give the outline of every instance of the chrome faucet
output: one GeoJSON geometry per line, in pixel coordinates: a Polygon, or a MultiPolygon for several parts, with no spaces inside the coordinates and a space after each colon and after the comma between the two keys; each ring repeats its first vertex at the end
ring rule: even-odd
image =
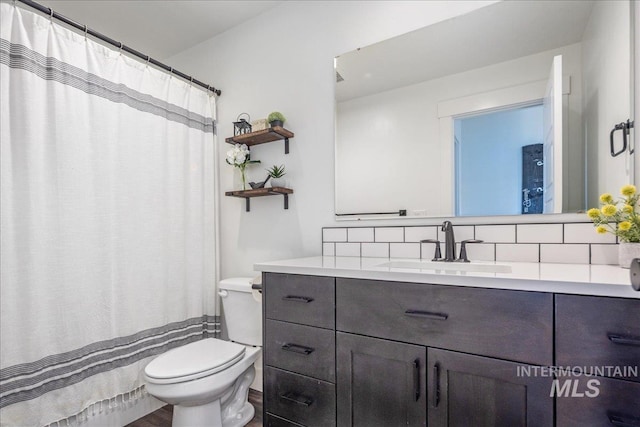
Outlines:
{"type": "Polygon", "coordinates": [[[455,257],[456,246],[453,228],[453,224],[449,221],[443,221],[441,229],[445,234],[445,256],[443,260],[445,262],[451,262],[455,261],[456,255],[455,257]]]}

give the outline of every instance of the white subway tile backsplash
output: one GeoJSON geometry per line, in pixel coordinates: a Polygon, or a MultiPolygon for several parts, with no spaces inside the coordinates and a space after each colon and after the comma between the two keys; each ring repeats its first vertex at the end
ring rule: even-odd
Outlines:
{"type": "Polygon", "coordinates": [[[591,264],[610,265],[618,265],[618,250],[619,246],[616,244],[591,244],[591,264]]]}
{"type": "Polygon", "coordinates": [[[353,256],[357,257],[361,256],[361,243],[335,243],[335,256],[353,256]]]}
{"type": "Polygon", "coordinates": [[[420,243],[390,243],[390,258],[420,258],[420,243]]]}
{"type": "Polygon", "coordinates": [[[390,243],[362,243],[361,254],[362,252],[362,257],[376,257],[389,258],[390,251],[389,247],[390,243]]]}
{"type": "Polygon", "coordinates": [[[383,227],[381,228],[375,228],[375,242],[404,242],[404,227],[383,227]]]}
{"type": "Polygon", "coordinates": [[[422,240],[429,239],[437,239],[437,226],[428,226],[426,227],[405,227],[405,242],[418,242],[422,240]]]}
{"type": "Polygon", "coordinates": [[[335,243],[331,242],[329,243],[323,243],[323,255],[326,256],[334,256],[335,254],[335,243]]]}
{"type": "MultiPolygon", "coordinates": [[[[462,240],[475,239],[484,240],[483,244],[471,244],[467,246],[469,260],[487,261],[565,263],[617,264],[617,246],[615,236],[610,234],[598,235],[595,231],[592,223],[583,223],[507,224],[462,225],[454,225],[454,232],[457,245],[456,256],[458,256],[462,240]]],[[[428,226],[404,226],[324,228],[322,234],[322,254],[328,256],[355,256],[393,258],[421,258],[429,260],[433,258],[435,250],[435,244],[419,244],[420,240],[429,239],[439,239],[444,252],[444,235],[437,224],[428,226]]]]}
{"type": "Polygon", "coordinates": [[[540,244],[540,262],[553,263],[589,264],[589,244],[540,244]]]}
{"type": "Polygon", "coordinates": [[[496,244],[496,261],[513,262],[539,262],[539,244],[496,244]]]}
{"type": "Polygon", "coordinates": [[[513,224],[509,225],[495,225],[475,226],[475,238],[488,243],[516,243],[516,226],[513,224]]]}
{"type": "Polygon", "coordinates": [[[599,243],[603,244],[607,243],[616,244],[616,236],[610,233],[602,234],[595,233],[595,226],[591,223],[584,224],[578,223],[573,224],[564,224],[564,243],[599,243]]]}
{"type": "Polygon", "coordinates": [[[518,224],[516,229],[517,235],[517,243],[563,243],[563,224],[518,224]]]}
{"type": "MultiPolygon", "coordinates": [[[[434,259],[435,255],[435,250],[436,246],[435,243],[425,243],[421,244],[421,258],[423,259],[430,260],[434,259]]],[[[441,246],[441,251],[442,249],[442,244],[441,246]]]]}
{"type": "Polygon", "coordinates": [[[347,242],[374,242],[374,228],[349,228],[347,235],[347,242]]]}
{"type": "MultiPolygon", "coordinates": [[[[478,244],[466,244],[468,260],[472,261],[495,261],[495,244],[482,243],[478,244]]],[[[458,251],[459,254],[459,248],[458,251]]]]}
{"type": "Polygon", "coordinates": [[[323,242],[347,242],[347,228],[324,228],[323,231],[323,242]]]}

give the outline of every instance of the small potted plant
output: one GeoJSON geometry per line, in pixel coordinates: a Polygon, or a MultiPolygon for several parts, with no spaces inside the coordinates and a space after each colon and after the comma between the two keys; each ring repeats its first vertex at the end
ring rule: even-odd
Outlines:
{"type": "Polygon", "coordinates": [[[271,127],[280,126],[281,128],[286,120],[283,114],[279,112],[275,111],[268,115],[267,121],[269,122],[271,127]]]}
{"type": "Polygon", "coordinates": [[[286,174],[284,165],[276,166],[278,165],[273,165],[271,168],[267,169],[268,174],[271,179],[270,184],[271,182],[271,187],[286,187],[285,181],[281,178],[286,174]]]}

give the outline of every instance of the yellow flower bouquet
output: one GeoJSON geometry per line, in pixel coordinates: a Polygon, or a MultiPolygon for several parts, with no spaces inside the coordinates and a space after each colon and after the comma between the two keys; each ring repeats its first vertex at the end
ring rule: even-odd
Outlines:
{"type": "Polygon", "coordinates": [[[600,197],[601,208],[592,208],[587,211],[587,215],[593,222],[596,227],[596,232],[600,234],[611,233],[617,236],[623,242],[636,243],[640,243],[640,216],[636,211],[637,202],[640,197],[634,185],[626,185],[621,188],[621,197],[616,201],[610,193],[604,193],[600,197]]]}

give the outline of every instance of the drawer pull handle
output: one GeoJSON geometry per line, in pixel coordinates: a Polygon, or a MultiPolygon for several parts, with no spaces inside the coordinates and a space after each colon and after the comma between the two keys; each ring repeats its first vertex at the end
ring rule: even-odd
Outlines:
{"type": "Polygon", "coordinates": [[[297,302],[308,303],[312,302],[314,299],[309,297],[299,296],[288,295],[283,297],[282,296],[282,300],[287,301],[297,302]]]}
{"type": "Polygon", "coordinates": [[[279,395],[279,399],[290,402],[307,407],[308,407],[314,402],[311,398],[301,395],[296,394],[292,392],[289,392],[279,395]]]}
{"type": "Polygon", "coordinates": [[[415,399],[416,403],[419,400],[420,396],[420,363],[419,359],[417,359],[413,362],[414,374],[414,385],[415,399]]]}
{"type": "Polygon", "coordinates": [[[636,337],[619,335],[615,334],[608,334],[608,339],[615,344],[623,345],[640,346],[640,338],[636,337]]]}
{"type": "Polygon", "coordinates": [[[640,418],[636,417],[628,417],[623,415],[608,413],[607,415],[609,420],[611,424],[617,427],[640,427],[640,418]]]}
{"type": "Polygon", "coordinates": [[[309,355],[316,350],[313,348],[295,344],[290,343],[286,343],[280,347],[283,350],[292,352],[305,355],[309,355]]]}
{"type": "Polygon", "coordinates": [[[437,408],[439,403],[440,397],[440,392],[439,369],[439,365],[436,363],[433,368],[433,408],[437,408]]]}
{"type": "Polygon", "coordinates": [[[431,319],[436,320],[441,320],[443,321],[448,319],[448,314],[431,312],[416,310],[406,310],[404,314],[407,316],[415,317],[419,317],[431,319]]]}

